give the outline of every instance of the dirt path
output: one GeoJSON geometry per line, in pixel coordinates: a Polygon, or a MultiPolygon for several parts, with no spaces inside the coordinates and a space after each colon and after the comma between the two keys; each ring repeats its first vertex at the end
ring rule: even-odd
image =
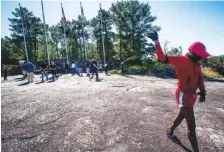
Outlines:
{"type": "MultiPolygon", "coordinates": [[[[2,112],[1,116],[2,142],[2,152],[10,152],[19,151],[24,152],[28,151],[33,152],[60,152],[64,151],[69,152],[96,152],[100,151],[107,152],[176,152],[187,151],[182,147],[177,145],[168,140],[165,134],[165,130],[174,117],[177,111],[174,100],[174,93],[176,86],[176,80],[170,79],[160,79],[155,77],[141,76],[131,76],[125,77],[114,75],[106,77],[101,74],[102,82],[91,81],[86,77],[82,77],[67,75],[63,75],[56,82],[50,83],[39,83],[40,79],[39,76],[35,76],[35,81],[33,84],[23,85],[26,81],[21,81],[19,76],[10,77],[7,82],[2,80],[1,91],[1,104],[2,112]]],[[[201,152],[222,152],[224,148],[224,82],[206,82],[208,95],[205,103],[196,103],[195,109],[198,140],[201,152]]],[[[186,125],[184,121],[177,129],[176,133],[186,147],[191,149],[190,144],[185,135],[186,129],[186,125]]]]}

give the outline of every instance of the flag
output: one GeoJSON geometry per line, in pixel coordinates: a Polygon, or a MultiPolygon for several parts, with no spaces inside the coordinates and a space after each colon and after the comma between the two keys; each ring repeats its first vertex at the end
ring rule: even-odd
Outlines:
{"type": "Polygon", "coordinates": [[[61,2],[62,15],[62,18],[65,23],[67,20],[65,16],[62,4],[61,2]]]}
{"type": "Polygon", "coordinates": [[[84,10],[83,10],[81,2],[80,3],[81,10],[81,14],[83,25],[85,22],[84,10]]]}

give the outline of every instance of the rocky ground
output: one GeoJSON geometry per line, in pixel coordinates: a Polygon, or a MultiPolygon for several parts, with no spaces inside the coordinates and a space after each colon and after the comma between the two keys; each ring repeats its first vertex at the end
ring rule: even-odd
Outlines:
{"type": "MultiPolygon", "coordinates": [[[[117,75],[107,76],[100,74],[101,82],[89,81],[88,77],[82,77],[67,75],[63,75],[55,82],[50,82],[40,83],[40,76],[36,75],[33,84],[25,84],[26,80],[20,80],[21,76],[9,76],[7,81],[1,81],[1,128],[2,152],[96,152],[100,151],[105,152],[177,152],[188,151],[192,149],[186,135],[186,125],[184,120],[176,130],[177,136],[181,139],[183,146],[175,144],[167,138],[165,132],[178,110],[175,105],[175,100],[174,93],[176,86],[176,79],[163,79],[147,76],[121,76],[117,75]]],[[[216,82],[206,81],[208,95],[205,103],[196,103],[195,108],[198,141],[201,152],[222,152],[224,148],[224,81],[216,82]]]]}

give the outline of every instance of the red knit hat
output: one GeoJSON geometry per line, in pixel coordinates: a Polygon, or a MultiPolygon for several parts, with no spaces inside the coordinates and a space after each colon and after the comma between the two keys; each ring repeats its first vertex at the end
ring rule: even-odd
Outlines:
{"type": "Polygon", "coordinates": [[[190,52],[193,52],[203,58],[206,58],[211,55],[206,51],[206,48],[204,44],[200,42],[196,42],[191,45],[190,46],[188,49],[190,52]]]}

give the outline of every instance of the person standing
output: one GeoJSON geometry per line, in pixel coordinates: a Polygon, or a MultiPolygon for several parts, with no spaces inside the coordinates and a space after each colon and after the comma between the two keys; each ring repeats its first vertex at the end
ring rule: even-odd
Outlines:
{"type": "Polygon", "coordinates": [[[124,63],[122,61],[120,66],[121,70],[121,74],[124,75],[124,63]]]}
{"type": "Polygon", "coordinates": [[[75,68],[76,66],[74,62],[73,61],[71,65],[72,75],[75,75],[75,68]]]}
{"type": "Polygon", "coordinates": [[[21,62],[20,66],[23,77],[23,79],[26,79],[27,76],[25,67],[26,63],[26,61],[22,62],[21,62]]]}
{"type": "Polygon", "coordinates": [[[7,80],[7,65],[5,64],[3,64],[3,72],[4,80],[7,80]]]}
{"type": "Polygon", "coordinates": [[[98,70],[97,61],[93,59],[91,64],[92,76],[90,77],[90,81],[94,76],[95,74],[96,76],[96,81],[99,81],[98,70]]]}
{"type": "Polygon", "coordinates": [[[28,79],[28,83],[33,83],[33,81],[34,75],[33,77],[34,70],[34,66],[30,61],[26,63],[25,66],[26,71],[28,79]]]}
{"type": "Polygon", "coordinates": [[[44,75],[46,78],[47,81],[48,79],[48,66],[46,62],[47,61],[43,61],[40,66],[42,78],[42,82],[44,82],[44,75]]]}
{"type": "Polygon", "coordinates": [[[82,60],[80,60],[79,65],[79,71],[81,77],[82,75],[82,74],[84,66],[82,60]]]}
{"type": "Polygon", "coordinates": [[[206,48],[204,44],[200,42],[195,42],[189,46],[188,51],[185,56],[168,56],[164,54],[159,41],[157,32],[152,32],[148,34],[149,38],[154,41],[157,55],[159,61],[165,63],[173,65],[177,74],[178,82],[178,86],[176,90],[176,104],[179,109],[179,111],[177,115],[173,121],[170,127],[166,130],[167,137],[171,139],[174,143],[181,143],[177,137],[174,133],[174,130],[179,126],[183,119],[185,119],[187,124],[187,135],[190,142],[194,151],[195,152],[199,152],[198,144],[196,134],[196,125],[194,112],[193,108],[197,98],[197,95],[199,95],[199,102],[204,102],[205,100],[206,92],[203,78],[201,70],[201,66],[200,61],[204,58],[206,58],[211,55],[206,51],[206,48]],[[196,92],[199,87],[200,92],[196,94],[196,92]]]}
{"type": "Polygon", "coordinates": [[[79,76],[80,76],[79,67],[80,67],[79,63],[79,59],[76,63],[76,71],[79,76]]]}
{"type": "Polygon", "coordinates": [[[57,67],[53,60],[51,62],[50,68],[52,75],[53,81],[55,81],[55,78],[58,78],[56,73],[57,67]]]}
{"type": "Polygon", "coordinates": [[[86,62],[86,72],[88,78],[90,75],[90,61],[88,59],[86,62]]]}
{"type": "Polygon", "coordinates": [[[69,64],[67,63],[65,63],[65,66],[66,74],[68,74],[70,70],[69,64]]]}
{"type": "Polygon", "coordinates": [[[108,64],[106,62],[104,65],[105,73],[108,77],[108,64]]]}

